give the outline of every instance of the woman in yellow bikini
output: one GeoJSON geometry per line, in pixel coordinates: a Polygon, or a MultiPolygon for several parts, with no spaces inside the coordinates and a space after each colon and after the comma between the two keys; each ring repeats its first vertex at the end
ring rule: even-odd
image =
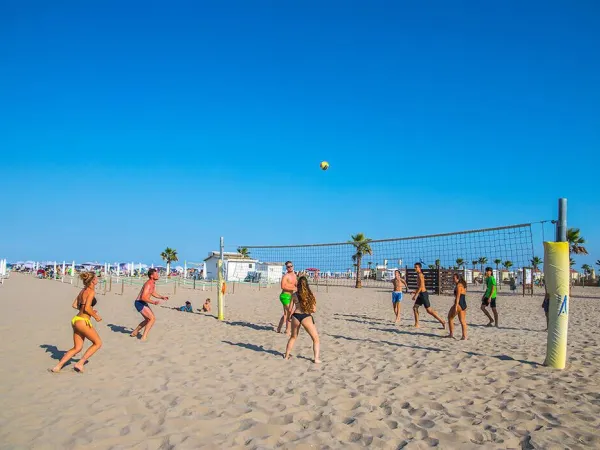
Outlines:
{"type": "Polygon", "coordinates": [[[84,272],[80,276],[85,286],[74,301],[72,307],[79,310],[78,314],[71,320],[73,332],[74,347],[68,351],[54,368],[48,370],[54,373],[58,373],[67,362],[74,356],[82,350],[85,338],[93,342],[83,356],[74,366],[74,370],[83,374],[85,362],[102,346],[102,342],[97,332],[93,327],[90,318],[92,317],[99,323],[102,319],[93,308],[96,304],[95,291],[95,287],[98,282],[96,275],[92,272],[84,272]]]}

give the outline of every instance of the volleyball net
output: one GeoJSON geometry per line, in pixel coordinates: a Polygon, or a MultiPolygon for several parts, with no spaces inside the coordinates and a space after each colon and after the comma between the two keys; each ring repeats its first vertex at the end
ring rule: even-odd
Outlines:
{"type": "Polygon", "coordinates": [[[281,263],[292,260],[296,272],[304,272],[310,279],[330,285],[354,286],[358,275],[363,287],[385,287],[394,275],[395,270],[399,270],[406,275],[416,262],[421,262],[423,269],[464,270],[473,277],[488,266],[498,271],[501,277],[505,274],[511,277],[517,277],[524,268],[530,266],[534,251],[531,224],[521,224],[508,226],[441,234],[388,239],[375,239],[368,242],[368,251],[363,251],[362,256],[358,259],[356,246],[349,242],[322,244],[278,245],[241,245],[237,247],[245,249],[249,257],[264,263],[281,263]]]}

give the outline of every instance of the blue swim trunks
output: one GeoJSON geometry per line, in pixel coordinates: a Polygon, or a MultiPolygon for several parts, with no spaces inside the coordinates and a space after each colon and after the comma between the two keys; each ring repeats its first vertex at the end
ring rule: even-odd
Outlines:
{"type": "Polygon", "coordinates": [[[402,292],[392,292],[392,303],[394,304],[402,301],[403,297],[403,296],[402,292]]]}
{"type": "Polygon", "coordinates": [[[148,304],[144,301],[139,300],[135,300],[134,303],[134,305],[137,311],[141,313],[144,307],[148,307],[148,304]]]}

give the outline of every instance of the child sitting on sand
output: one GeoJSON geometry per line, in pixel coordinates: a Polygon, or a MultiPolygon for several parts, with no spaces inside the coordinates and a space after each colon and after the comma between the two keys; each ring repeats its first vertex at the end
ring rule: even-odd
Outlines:
{"type": "Polygon", "coordinates": [[[211,312],[211,300],[208,298],[207,298],[201,310],[203,312],[211,312]]]}
{"type": "Polygon", "coordinates": [[[190,301],[186,301],[184,306],[182,306],[178,309],[181,311],[186,312],[193,312],[193,309],[190,301]]]}

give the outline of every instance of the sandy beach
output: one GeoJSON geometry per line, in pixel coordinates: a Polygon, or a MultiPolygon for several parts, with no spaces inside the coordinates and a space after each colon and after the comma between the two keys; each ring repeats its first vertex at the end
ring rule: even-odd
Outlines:
{"type": "MultiPolygon", "coordinates": [[[[546,345],[545,321],[539,296],[501,295],[498,300],[501,328],[486,328],[478,291],[468,295],[469,341],[442,339],[446,332],[422,310],[422,328],[412,329],[412,301],[405,295],[400,326],[394,324],[389,290],[378,289],[322,288],[316,293],[318,309],[315,319],[322,341],[322,365],[312,364],[312,340],[302,331],[290,362],[281,359],[288,338],[272,331],[281,314],[277,288],[237,286],[235,294],[226,296],[226,323],[220,322],[212,315],[184,313],[163,307],[153,307],[158,320],[146,343],[128,335],[141,318],[132,305],[137,287],[97,296],[102,322],[96,325],[105,345],[87,364],[85,374],[76,374],[69,363],[59,375],[46,372],[72,346],[71,303],[78,290],[71,285],[14,273],[0,288],[0,355],[2,362],[0,369],[0,448],[5,449],[130,449],[248,448],[252,449],[421,448],[578,449],[600,447],[600,353],[598,331],[600,319],[600,288],[577,288],[570,307],[568,368],[560,372],[542,366],[546,345]]],[[[197,309],[208,296],[216,307],[216,293],[179,289],[167,305],[180,307],[188,298],[197,309]]],[[[451,297],[431,296],[433,308],[445,317],[452,302],[451,297]]]]}

